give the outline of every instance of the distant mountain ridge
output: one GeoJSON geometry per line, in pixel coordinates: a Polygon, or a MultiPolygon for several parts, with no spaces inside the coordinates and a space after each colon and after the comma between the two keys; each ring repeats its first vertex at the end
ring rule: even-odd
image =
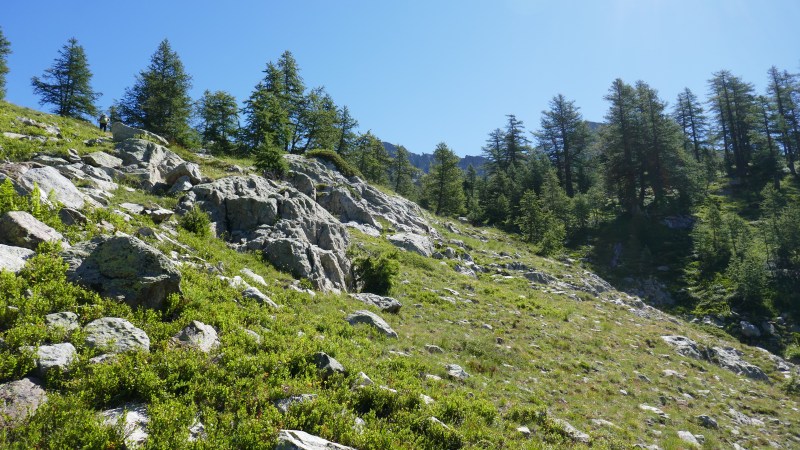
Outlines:
{"type": "MultiPolygon", "coordinates": [[[[487,160],[484,156],[467,155],[461,158],[458,165],[462,170],[466,171],[471,164],[476,170],[479,175],[483,175],[484,171],[483,167],[487,160]]],[[[409,152],[409,159],[412,165],[426,173],[428,173],[433,158],[433,154],[429,153],[418,154],[409,152]]],[[[384,147],[391,156],[395,157],[397,153],[397,146],[388,142],[382,142],[384,147]]]]}

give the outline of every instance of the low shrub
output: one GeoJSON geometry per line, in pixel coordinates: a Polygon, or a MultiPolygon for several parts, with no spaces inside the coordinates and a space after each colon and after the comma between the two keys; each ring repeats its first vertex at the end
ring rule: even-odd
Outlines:
{"type": "Polygon", "coordinates": [[[333,164],[341,174],[349,178],[354,176],[363,177],[359,170],[346,161],[341,155],[331,150],[326,150],[320,149],[318,150],[313,150],[305,153],[305,156],[309,158],[316,158],[325,160],[333,164]]]}
{"type": "Polygon", "coordinates": [[[362,285],[361,291],[382,295],[387,295],[391,289],[399,272],[400,266],[397,260],[397,252],[392,253],[382,255],[376,258],[371,256],[363,257],[356,259],[353,264],[355,277],[357,284],[362,285]]]}
{"type": "Polygon", "coordinates": [[[192,209],[182,216],[178,223],[180,227],[199,236],[206,236],[210,234],[210,219],[208,214],[195,205],[192,209]]]}

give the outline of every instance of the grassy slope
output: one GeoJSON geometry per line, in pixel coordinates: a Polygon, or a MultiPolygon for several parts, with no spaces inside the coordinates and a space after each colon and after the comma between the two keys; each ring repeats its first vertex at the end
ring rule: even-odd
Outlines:
{"type": "MultiPolygon", "coordinates": [[[[477,280],[453,272],[451,264],[400,251],[401,280],[391,293],[405,305],[398,315],[381,314],[400,335],[398,340],[386,339],[365,326],[350,327],[344,317],[364,305],[344,295],[318,294],[314,297],[285,288],[294,280],[263,263],[258,255],[232,252],[220,241],[180,231],[175,240],[194,249],[191,253],[233,277],[244,266],[267,278],[270,287],[261,289],[284,308],[274,311],[247,300],[203,269],[183,268],[183,295],[172,299],[165,311],[135,311],[62,282],[55,257],[44,254],[19,276],[1,275],[0,304],[3,312],[0,333],[7,345],[0,353],[0,380],[19,379],[30,367],[30,359],[16,350],[20,345],[70,341],[78,348],[79,359],[70,373],[46,379],[50,400],[27,425],[13,431],[0,431],[0,447],[69,448],[85,443],[91,448],[119,448],[118,437],[101,426],[95,412],[131,401],[148,402],[151,419],[149,448],[264,448],[279,428],[297,428],[358,448],[541,448],[573,446],[554,419],[564,419],[592,436],[593,447],[628,448],[636,442],[656,443],[665,448],[682,448],[676,431],[687,430],[706,436],[706,448],[724,448],[739,440],[749,448],[766,447],[770,440],[795,445],[800,421],[798,394],[786,394],[784,381],[760,351],[727,341],[712,330],[679,322],[638,318],[622,307],[583,295],[576,299],[531,288],[527,280],[482,274],[477,280]],[[151,354],[126,355],[111,363],[91,366],[87,360],[97,353],[85,346],[79,332],[66,337],[43,328],[43,314],[67,309],[79,313],[82,324],[104,315],[126,317],[151,336],[151,354]],[[680,357],[658,337],[665,334],[681,334],[706,344],[724,343],[742,349],[746,359],[764,368],[771,377],[770,383],[749,381],[708,363],[680,357]],[[168,339],[194,319],[217,327],[223,345],[216,357],[170,348],[168,339]],[[310,361],[317,350],[336,357],[350,373],[324,381],[310,361]],[[271,405],[274,400],[298,393],[318,393],[316,401],[294,407],[284,416],[271,405]],[[206,424],[207,439],[194,444],[186,443],[186,429],[197,416],[206,424]],[[726,412],[732,408],[753,417],[770,417],[763,426],[736,425],[726,412]],[[354,390],[349,387],[361,370],[376,383],[399,391],[395,394],[379,387],[354,390]],[[460,364],[472,376],[463,382],[447,379],[444,364],[460,364]],[[704,413],[720,422],[720,430],[702,429],[693,418],[704,413]],[[642,403],[662,408],[671,418],[663,423],[637,406],[642,403]],[[589,420],[595,418],[610,420],[619,428],[596,427],[589,420]],[[534,433],[527,439],[514,429],[526,424],[534,433]],[[259,344],[244,334],[245,327],[263,337],[259,344]],[[445,353],[428,354],[425,344],[439,345],[445,353]],[[356,416],[367,421],[360,433],[352,426],[356,416]],[[451,427],[447,430],[427,420],[433,415],[451,427]],[[678,371],[684,378],[662,376],[665,369],[678,371]],[[419,394],[431,396],[436,402],[425,406],[419,394]],[[441,375],[442,381],[430,380],[424,374],[441,375]],[[9,305],[20,308],[15,314],[7,313],[9,305]]],[[[479,264],[519,261],[564,277],[580,273],[577,268],[534,256],[526,245],[499,231],[458,225],[465,234],[485,237],[486,241],[441,230],[446,237],[464,240],[479,264]]],[[[176,201],[120,189],[113,202],[133,201],[171,206],[176,201]]],[[[354,245],[373,253],[394,251],[387,241],[353,233],[354,245]]],[[[109,220],[120,230],[131,233],[149,220],[136,216],[129,224],[104,213],[95,213],[92,221],[109,220]]],[[[91,127],[65,120],[61,130],[73,126],[81,140],[100,134],[91,127]]],[[[9,114],[35,114],[5,104],[0,109],[0,125],[6,126],[9,114]]],[[[221,177],[224,165],[201,160],[204,171],[221,177]]],[[[187,253],[172,242],[151,240],[160,250],[187,253]]],[[[84,231],[70,230],[76,238],[84,231]]]]}

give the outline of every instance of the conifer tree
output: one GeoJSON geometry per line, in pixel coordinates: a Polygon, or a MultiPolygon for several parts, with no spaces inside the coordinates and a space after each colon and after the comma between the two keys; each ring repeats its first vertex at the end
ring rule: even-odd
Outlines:
{"type": "Polygon", "coordinates": [[[380,184],[385,184],[387,180],[387,170],[391,161],[391,157],[381,141],[369,131],[359,137],[356,143],[355,148],[347,158],[364,176],[369,181],[380,184]]]}
{"type": "Polygon", "coordinates": [[[9,72],[9,68],[7,62],[8,55],[11,54],[10,42],[6,39],[0,27],[0,100],[5,99],[6,89],[6,76],[9,72]]]}
{"type": "Polygon", "coordinates": [[[160,135],[172,141],[187,145],[191,137],[189,123],[193,103],[189,95],[191,87],[191,78],[186,72],[177,52],[173,51],[166,38],[159,45],[147,69],[138,74],[134,86],[126,89],[122,101],[117,105],[121,119],[129,125],[142,128],[160,135]]]}
{"type": "Polygon", "coordinates": [[[196,112],[199,122],[197,129],[201,136],[204,145],[206,145],[213,151],[225,153],[231,153],[235,147],[234,140],[237,136],[239,127],[238,116],[238,106],[234,96],[224,91],[211,92],[207,89],[195,105],[196,112]]]}
{"type": "Polygon", "coordinates": [[[707,151],[705,144],[707,129],[707,119],[704,114],[702,106],[695,95],[689,88],[685,88],[682,92],[678,94],[677,101],[673,114],[674,119],[680,126],[684,135],[684,147],[687,152],[691,152],[698,162],[703,158],[708,158],[707,151]]]}
{"type": "Polygon", "coordinates": [[[90,70],[84,49],[75,38],[71,38],[62,48],[52,66],[46,70],[42,78],[34,76],[31,81],[34,93],[40,96],[40,105],[50,104],[54,105],[52,112],[64,117],[82,118],[86,115],[93,117],[98,113],[94,102],[102,95],[92,90],[91,85],[92,74],[90,70]]]}
{"type": "Polygon", "coordinates": [[[464,195],[462,187],[463,171],[458,167],[459,157],[443,142],[438,144],[434,152],[429,172],[423,179],[423,203],[437,215],[453,215],[460,214],[464,207],[464,195]]]}
{"type": "Polygon", "coordinates": [[[414,191],[414,176],[418,170],[411,163],[409,159],[409,152],[401,145],[396,145],[397,152],[390,166],[390,179],[395,192],[405,197],[409,198],[414,191]]]}
{"type": "Polygon", "coordinates": [[[797,104],[800,100],[800,82],[797,76],[784,71],[780,71],[774,66],[769,69],[768,94],[777,113],[775,127],[778,134],[777,138],[783,148],[785,159],[791,173],[797,178],[798,174],[795,163],[800,156],[800,109],[797,104]]]}
{"type": "Polygon", "coordinates": [[[620,79],[615,79],[605,99],[612,104],[606,116],[607,126],[603,129],[602,138],[602,150],[606,165],[606,181],[609,191],[615,193],[625,213],[639,213],[639,204],[637,200],[637,166],[641,159],[635,145],[636,141],[636,97],[634,89],[620,79]]]}
{"type": "Polygon", "coordinates": [[[352,148],[357,137],[355,130],[358,126],[358,121],[356,120],[350,115],[349,109],[346,105],[337,110],[336,126],[335,126],[338,137],[335,149],[336,152],[341,155],[346,156],[352,148]]]}
{"type": "Polygon", "coordinates": [[[588,143],[589,135],[588,128],[583,120],[578,108],[573,101],[568,101],[563,95],[559,94],[550,101],[550,109],[542,112],[541,125],[541,130],[535,134],[541,147],[546,151],[556,169],[559,180],[569,198],[575,196],[575,175],[581,164],[581,157],[588,143]]]}
{"type": "Polygon", "coordinates": [[[734,175],[743,180],[747,178],[752,155],[752,144],[751,140],[755,132],[754,128],[758,122],[756,111],[754,89],[752,85],[731,74],[729,71],[724,70],[714,73],[709,83],[711,95],[709,101],[711,109],[714,113],[718,128],[718,134],[721,139],[726,159],[726,168],[729,174],[734,175]]]}

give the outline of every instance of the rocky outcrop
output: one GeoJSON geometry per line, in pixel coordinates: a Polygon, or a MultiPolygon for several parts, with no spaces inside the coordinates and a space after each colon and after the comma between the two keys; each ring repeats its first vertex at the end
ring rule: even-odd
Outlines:
{"type": "Polygon", "coordinates": [[[146,333],[126,320],[119,318],[104,317],[93,321],[86,325],[84,329],[86,336],[85,341],[87,345],[92,348],[98,348],[102,350],[107,350],[113,353],[121,353],[129,351],[149,351],[150,340],[146,333]]]}
{"type": "Polygon", "coordinates": [[[308,195],[315,197],[317,202],[343,223],[354,222],[379,230],[383,228],[380,220],[387,221],[395,230],[425,235],[435,232],[424,217],[421,208],[416,204],[399,196],[386,194],[356,177],[345,178],[331,163],[323,160],[293,155],[287,156],[291,172],[289,179],[297,188],[308,195]]]}
{"type": "Polygon", "coordinates": [[[322,438],[297,430],[280,430],[277,444],[273,450],[355,450],[353,448],[331,442],[322,438]]]}
{"type": "Polygon", "coordinates": [[[742,359],[742,352],[731,347],[719,347],[717,346],[709,348],[699,345],[694,341],[682,336],[661,336],[664,341],[674,347],[677,352],[684,356],[696,359],[709,361],[721,367],[739,375],[743,375],[749,378],[765,381],[769,378],[762,369],[742,359]]]}
{"type": "Polygon", "coordinates": [[[28,212],[20,211],[10,211],[0,216],[0,243],[35,250],[41,243],[54,241],[60,243],[65,247],[69,247],[69,245],[62,235],[54,229],[38,220],[28,212]]]}
{"type": "Polygon", "coordinates": [[[127,126],[120,122],[114,122],[111,127],[112,137],[115,142],[122,142],[129,139],[144,139],[154,141],[164,146],[168,146],[169,142],[162,137],[154,133],[148,131],[127,126]]]}
{"type": "Polygon", "coordinates": [[[431,241],[427,236],[411,233],[398,233],[388,237],[389,241],[396,246],[419,254],[426,257],[431,257],[433,253],[433,245],[431,241]]]}
{"type": "Polygon", "coordinates": [[[187,162],[178,155],[162,146],[146,140],[138,139],[128,139],[117,145],[116,149],[124,165],[121,170],[127,178],[138,181],[143,188],[152,192],[163,192],[168,190],[170,186],[183,176],[188,176],[190,181],[199,182],[201,178],[199,167],[194,163],[187,162]]]}
{"type": "Polygon", "coordinates": [[[363,310],[359,310],[349,315],[346,319],[351,325],[364,324],[370,325],[381,333],[388,337],[397,338],[398,334],[389,326],[387,322],[379,316],[369,311],[363,310]]]}
{"type": "Polygon", "coordinates": [[[87,286],[105,296],[119,299],[134,307],[160,308],[167,296],[173,293],[180,293],[180,285],[181,275],[178,269],[167,256],[140,240],[126,235],[101,236],[86,242],[80,243],[61,253],[68,265],[67,278],[72,281],[87,286]]]}
{"type": "Polygon", "coordinates": [[[35,254],[35,252],[29,249],[21,247],[0,244],[0,271],[5,270],[15,273],[19,272],[24,266],[27,260],[35,254]]]}
{"type": "Polygon", "coordinates": [[[382,311],[392,313],[397,313],[403,305],[400,302],[394,298],[381,296],[376,294],[368,293],[359,293],[355,294],[351,294],[350,296],[366,304],[374,306],[382,311]]]}
{"type": "Polygon", "coordinates": [[[350,263],[345,254],[349,240],[345,227],[309,197],[290,186],[281,185],[257,176],[243,177],[226,177],[211,183],[197,185],[182,198],[178,211],[184,213],[196,205],[209,214],[213,229],[217,236],[226,237],[239,249],[263,251],[265,258],[278,268],[308,279],[320,290],[346,290],[349,283],[350,263]]]}
{"type": "Polygon", "coordinates": [[[23,379],[3,384],[0,385],[0,429],[8,427],[13,427],[22,424],[27,418],[35,413],[36,409],[47,400],[47,395],[37,380],[30,378],[23,378],[23,379]]]}

